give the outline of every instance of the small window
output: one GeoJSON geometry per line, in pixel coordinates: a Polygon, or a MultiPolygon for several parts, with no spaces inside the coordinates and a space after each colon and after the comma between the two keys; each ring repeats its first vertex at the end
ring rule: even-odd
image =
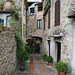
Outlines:
{"type": "Polygon", "coordinates": [[[0,19],[0,25],[4,25],[4,19],[0,19]]]}
{"type": "Polygon", "coordinates": [[[38,7],[38,11],[42,11],[42,7],[38,7]]]}
{"type": "Polygon", "coordinates": [[[30,14],[34,14],[35,12],[34,8],[30,8],[30,14]]]}
{"type": "Polygon", "coordinates": [[[38,20],[37,23],[37,29],[42,29],[42,20],[38,20]]]}

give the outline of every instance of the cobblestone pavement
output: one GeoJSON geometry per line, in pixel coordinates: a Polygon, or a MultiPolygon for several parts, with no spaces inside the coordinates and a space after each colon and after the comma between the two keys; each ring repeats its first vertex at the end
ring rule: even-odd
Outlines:
{"type": "Polygon", "coordinates": [[[55,70],[56,69],[51,66],[48,66],[46,61],[45,63],[42,58],[42,55],[40,54],[31,54],[30,56],[30,60],[28,65],[26,66],[26,70],[23,72],[16,71],[14,74],[15,75],[58,75],[57,71],[55,70]]]}

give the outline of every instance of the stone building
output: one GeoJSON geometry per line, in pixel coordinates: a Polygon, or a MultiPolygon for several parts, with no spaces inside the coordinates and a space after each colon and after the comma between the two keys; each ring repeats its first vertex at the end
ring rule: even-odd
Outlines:
{"type": "Polygon", "coordinates": [[[30,42],[32,49],[33,47],[32,52],[36,52],[37,54],[37,52],[41,53],[42,51],[42,43],[43,29],[43,21],[42,23],[43,19],[43,12],[42,1],[38,1],[40,2],[28,2],[28,6],[27,17],[27,31],[26,29],[27,37],[27,41],[30,41],[31,43],[30,42]],[[35,44],[33,43],[32,45],[32,42],[35,42],[35,44]],[[34,47],[34,45],[35,45],[35,46],[34,47]]]}
{"type": "Polygon", "coordinates": [[[54,64],[59,61],[61,60],[68,63],[68,72],[66,73],[72,73],[72,75],[74,75],[75,73],[75,58],[74,60],[75,56],[75,48],[74,50],[75,46],[75,39],[74,41],[75,37],[75,33],[74,35],[75,31],[75,0],[44,0],[44,6],[43,4],[44,11],[43,9],[44,13],[44,33],[43,37],[44,47],[44,51],[47,55],[51,55],[52,56],[54,60],[54,64]],[[49,5],[47,4],[50,3],[49,5]],[[51,2],[48,2],[49,1],[51,2]]]}
{"type": "Polygon", "coordinates": [[[13,0],[0,0],[0,2],[3,2],[4,1],[4,7],[3,10],[0,10],[0,24],[2,22],[3,23],[3,26],[7,26],[8,25],[9,26],[10,25],[9,20],[10,19],[9,16],[12,16],[14,20],[16,20],[20,22],[20,25],[19,25],[21,27],[22,24],[22,38],[24,41],[26,41],[25,30],[26,30],[26,11],[27,11],[27,7],[29,6],[27,5],[27,0],[15,0],[15,2],[13,5],[16,7],[16,10],[19,12],[15,16],[13,11],[11,11],[11,8],[10,8],[10,10],[7,10],[5,9],[7,7],[5,6],[7,2],[10,2],[7,6],[8,8],[11,7],[11,4],[10,3],[12,3],[13,2],[13,0]],[[10,5],[9,4],[10,4],[10,5]]]}

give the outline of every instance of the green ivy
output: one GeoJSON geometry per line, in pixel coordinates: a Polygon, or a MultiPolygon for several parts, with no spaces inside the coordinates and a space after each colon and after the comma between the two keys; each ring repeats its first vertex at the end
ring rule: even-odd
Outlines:
{"type": "Polygon", "coordinates": [[[14,5],[10,8],[14,11],[14,14],[17,14],[18,12],[15,6],[14,5]]]}
{"type": "Polygon", "coordinates": [[[51,2],[51,0],[46,0],[48,1],[44,3],[44,11],[46,11],[46,10],[50,4],[51,2]]]}
{"type": "Polygon", "coordinates": [[[30,54],[31,50],[30,46],[26,45],[28,46],[25,46],[25,48],[28,54],[30,54]]]}
{"type": "Polygon", "coordinates": [[[29,59],[29,56],[26,50],[25,49],[25,45],[21,37],[17,34],[16,34],[15,38],[16,36],[17,48],[16,53],[17,55],[18,63],[20,66],[24,66],[26,61],[29,59]]]}
{"type": "Polygon", "coordinates": [[[16,26],[20,24],[21,23],[17,21],[12,18],[12,16],[8,17],[11,18],[7,21],[10,23],[10,26],[16,26]]]}

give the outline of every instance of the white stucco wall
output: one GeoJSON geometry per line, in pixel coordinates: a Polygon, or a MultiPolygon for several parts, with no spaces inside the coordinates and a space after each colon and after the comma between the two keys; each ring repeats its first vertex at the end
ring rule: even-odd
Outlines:
{"type": "Polygon", "coordinates": [[[0,14],[0,18],[3,19],[4,19],[4,26],[6,26],[6,17],[10,15],[11,14],[0,14]]]}

